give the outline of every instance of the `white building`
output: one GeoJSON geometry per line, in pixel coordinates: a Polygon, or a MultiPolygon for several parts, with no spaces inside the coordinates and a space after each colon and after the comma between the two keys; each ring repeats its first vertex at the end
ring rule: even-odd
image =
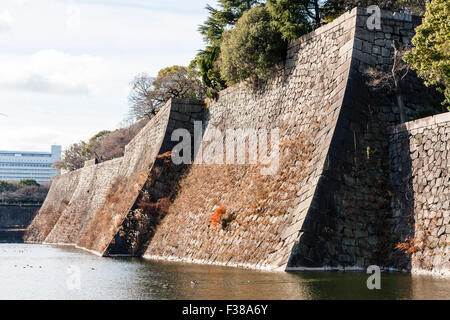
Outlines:
{"type": "Polygon", "coordinates": [[[24,179],[33,179],[40,183],[47,182],[56,175],[60,174],[60,169],[55,168],[51,165],[61,159],[61,146],[51,146],[51,152],[37,152],[15,151],[0,151],[0,180],[11,181],[18,181],[24,179]]]}

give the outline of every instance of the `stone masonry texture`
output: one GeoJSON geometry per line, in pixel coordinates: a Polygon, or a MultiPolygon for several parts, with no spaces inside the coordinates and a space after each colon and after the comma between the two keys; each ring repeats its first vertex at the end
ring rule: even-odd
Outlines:
{"type": "MultiPolygon", "coordinates": [[[[40,242],[52,244],[66,244],[75,245],[98,254],[103,255],[121,224],[133,206],[149,176],[158,153],[162,148],[167,129],[174,125],[186,127],[185,123],[177,120],[178,110],[185,108],[185,101],[180,99],[178,104],[171,101],[164,106],[159,112],[126,147],[124,157],[99,164],[95,164],[95,160],[88,161],[83,168],[54,178],[48,195],[37,216],[28,228],[24,238],[26,242],[40,242]]],[[[193,101],[188,101],[190,108],[201,114],[199,106],[193,101]]]]}
{"type": "Polygon", "coordinates": [[[0,205],[0,229],[11,228],[26,228],[30,224],[34,217],[40,206],[27,205],[23,206],[17,205],[0,205]]]}
{"type": "MultiPolygon", "coordinates": [[[[418,135],[392,126],[400,122],[395,96],[386,91],[378,91],[366,85],[368,67],[386,71],[392,69],[392,41],[408,45],[421,19],[403,14],[382,13],[381,30],[371,30],[367,25],[367,9],[357,8],[290,44],[284,65],[276,77],[266,83],[241,83],[220,92],[219,97],[205,106],[199,101],[171,100],[127,147],[123,158],[100,164],[90,161],[81,169],[55,178],[46,201],[26,233],[26,241],[71,244],[102,255],[131,255],[154,259],[162,259],[274,270],[363,268],[373,264],[395,269],[448,270],[448,121],[426,125],[418,135]],[[196,160],[191,166],[175,165],[170,161],[175,143],[171,139],[173,131],[184,127],[195,141],[195,121],[201,121],[203,139],[217,132],[233,129],[250,130],[250,139],[263,130],[280,129],[280,147],[282,158],[278,172],[272,176],[262,177],[256,174],[255,165],[204,164],[201,152],[191,154],[196,160]],[[422,246],[411,256],[400,252],[394,247],[408,238],[425,239],[422,246]],[[210,218],[221,205],[226,212],[218,228],[212,227],[210,218]],[[421,147],[408,154],[407,145],[415,138],[421,147]],[[406,166],[413,171],[397,171],[406,166]]],[[[436,108],[430,101],[434,94],[411,72],[401,85],[408,119],[413,120],[436,108]]]]}
{"type": "Polygon", "coordinates": [[[389,128],[390,164],[391,183],[393,187],[392,208],[396,228],[397,242],[401,243],[408,239],[413,239],[410,246],[412,250],[409,255],[400,254],[394,255],[395,263],[399,266],[402,262],[405,268],[412,269],[412,272],[439,275],[450,275],[450,165],[449,161],[450,153],[450,113],[447,113],[426,118],[389,128]]]}

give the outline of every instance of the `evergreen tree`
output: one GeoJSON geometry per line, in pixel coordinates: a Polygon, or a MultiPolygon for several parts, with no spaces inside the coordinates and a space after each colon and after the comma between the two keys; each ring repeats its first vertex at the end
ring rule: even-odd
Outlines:
{"type": "Polygon", "coordinates": [[[440,86],[439,90],[445,94],[445,99],[444,104],[450,105],[450,10],[450,1],[446,0],[432,0],[426,7],[426,12],[422,24],[416,30],[416,34],[412,40],[414,46],[411,51],[407,52],[405,56],[405,61],[411,64],[412,68],[417,71],[419,77],[424,78],[426,86],[433,85],[440,86]]]}
{"type": "Polygon", "coordinates": [[[243,13],[259,4],[264,3],[264,1],[258,0],[218,0],[218,10],[207,4],[206,10],[209,12],[209,16],[203,25],[198,28],[203,37],[207,45],[212,46],[216,45],[220,46],[223,32],[228,28],[234,25],[243,14],[243,13]]]}
{"type": "Polygon", "coordinates": [[[284,59],[286,52],[286,44],[282,39],[282,34],[274,24],[269,12],[264,8],[260,7],[256,7],[247,11],[237,22],[234,29],[225,31],[221,48],[222,56],[220,63],[220,70],[222,77],[226,80],[228,84],[233,84],[246,79],[255,80],[261,79],[266,80],[270,78],[276,70],[275,66],[284,59]]]}
{"type": "Polygon", "coordinates": [[[368,7],[372,5],[378,5],[381,9],[391,11],[405,11],[413,14],[420,15],[424,14],[426,4],[430,0],[328,0],[321,8],[322,13],[322,17],[325,22],[329,22],[336,18],[345,12],[350,10],[356,7],[368,7]]]}
{"type": "Polygon", "coordinates": [[[200,71],[203,83],[207,88],[208,97],[215,96],[217,92],[226,87],[225,81],[221,78],[218,63],[220,56],[220,48],[224,31],[233,27],[240,17],[248,10],[265,2],[261,0],[218,0],[218,8],[214,8],[209,5],[205,8],[209,13],[207,20],[199,28],[199,32],[201,33],[206,44],[205,50],[200,50],[196,57],[191,64],[192,67],[197,67],[200,71]]]}
{"type": "Polygon", "coordinates": [[[279,29],[282,34],[284,40],[292,41],[298,38],[298,37],[311,31],[313,24],[320,25],[320,17],[318,17],[316,21],[314,9],[311,5],[315,5],[309,0],[268,0],[266,5],[269,13],[274,21],[275,26],[279,29]]]}

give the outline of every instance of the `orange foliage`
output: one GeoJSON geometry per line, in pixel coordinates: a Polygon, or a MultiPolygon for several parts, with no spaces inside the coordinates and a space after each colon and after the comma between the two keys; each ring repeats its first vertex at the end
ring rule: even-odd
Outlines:
{"type": "Polygon", "coordinates": [[[406,238],[404,242],[400,243],[395,246],[395,249],[403,252],[404,253],[409,254],[417,252],[418,249],[415,244],[415,239],[413,238],[406,238]]]}
{"type": "Polygon", "coordinates": [[[222,205],[221,206],[217,208],[214,212],[214,215],[210,217],[211,222],[211,226],[214,228],[216,228],[217,224],[221,222],[222,217],[226,212],[226,207],[222,205]]]}
{"type": "Polygon", "coordinates": [[[171,161],[172,153],[172,151],[168,151],[168,152],[161,154],[157,156],[158,159],[162,159],[163,161],[167,163],[171,161]]]}

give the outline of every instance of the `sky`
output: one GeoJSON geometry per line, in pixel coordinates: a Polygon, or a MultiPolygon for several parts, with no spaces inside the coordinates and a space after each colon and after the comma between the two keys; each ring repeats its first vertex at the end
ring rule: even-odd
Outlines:
{"type": "Polygon", "coordinates": [[[73,143],[88,139],[101,130],[112,130],[121,126],[128,113],[128,95],[130,91],[130,83],[138,73],[145,72],[155,76],[161,68],[173,65],[188,65],[198,50],[203,47],[203,41],[197,29],[207,16],[206,3],[215,6],[217,0],[0,0],[0,150],[25,151],[49,151],[52,144],[60,144],[64,149],[73,143]]]}

